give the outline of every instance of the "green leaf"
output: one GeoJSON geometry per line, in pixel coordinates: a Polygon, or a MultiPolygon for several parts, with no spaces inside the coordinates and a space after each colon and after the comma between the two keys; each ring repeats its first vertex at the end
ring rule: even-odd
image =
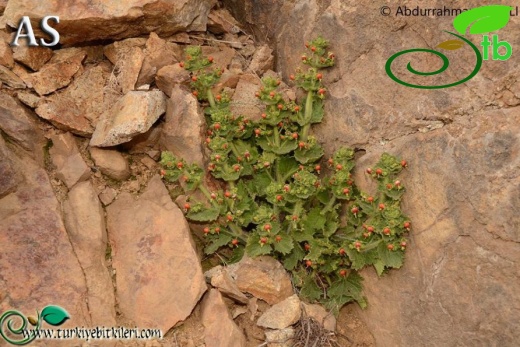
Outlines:
{"type": "Polygon", "coordinates": [[[454,18],[453,25],[456,30],[463,35],[466,33],[467,28],[471,26],[470,30],[470,34],[482,34],[498,30],[506,26],[510,19],[510,11],[514,8],[510,6],[498,5],[491,5],[487,6],[481,6],[461,13],[454,18]]]}
{"type": "Polygon", "coordinates": [[[289,153],[297,148],[298,144],[297,141],[291,140],[283,140],[279,147],[274,146],[272,150],[275,153],[279,155],[283,155],[289,153]]]}
{"type": "Polygon", "coordinates": [[[284,181],[285,182],[287,178],[289,178],[292,174],[298,170],[298,166],[299,166],[298,162],[293,158],[288,156],[285,156],[278,159],[277,170],[277,176],[281,177],[284,181]]]}
{"type": "Polygon", "coordinates": [[[271,184],[272,180],[270,176],[269,176],[267,172],[260,172],[256,174],[255,174],[252,180],[255,189],[257,194],[261,196],[265,195],[265,192],[268,186],[271,184]]]}
{"type": "Polygon", "coordinates": [[[204,251],[207,254],[212,254],[216,252],[219,248],[228,244],[232,241],[232,237],[226,234],[220,234],[214,238],[212,238],[212,243],[211,243],[207,246],[206,247],[204,251]]]}
{"type": "Polygon", "coordinates": [[[262,245],[260,243],[260,236],[257,234],[259,233],[255,233],[250,235],[247,241],[246,249],[246,253],[251,257],[255,257],[263,255],[266,255],[271,253],[272,249],[270,244],[266,244],[262,245]]]}
{"type": "Polygon", "coordinates": [[[310,123],[319,123],[323,120],[324,112],[323,101],[319,99],[314,101],[313,107],[313,111],[311,116],[310,123]]]}
{"type": "Polygon", "coordinates": [[[303,225],[306,231],[316,231],[321,230],[325,227],[326,218],[320,214],[321,210],[320,208],[313,208],[306,216],[303,222],[303,225]]]}
{"type": "Polygon", "coordinates": [[[322,289],[317,285],[313,276],[307,276],[304,280],[300,293],[300,295],[310,300],[310,301],[314,301],[319,299],[323,293],[322,289]]]}
{"type": "Polygon", "coordinates": [[[240,246],[234,248],[232,254],[228,260],[228,264],[231,264],[236,263],[242,259],[245,252],[245,247],[240,246]]]}
{"type": "Polygon", "coordinates": [[[201,222],[208,222],[213,221],[217,219],[220,213],[219,209],[213,208],[208,208],[198,212],[194,212],[190,211],[186,216],[186,218],[192,221],[201,222]]]}
{"type": "Polygon", "coordinates": [[[382,261],[381,260],[377,260],[373,265],[379,277],[380,276],[383,274],[385,267],[382,261]]]}
{"type": "Polygon", "coordinates": [[[387,246],[383,241],[377,249],[379,258],[386,267],[396,268],[400,268],[403,263],[403,259],[404,255],[402,251],[398,250],[388,250],[387,246]]]}
{"type": "Polygon", "coordinates": [[[455,40],[448,40],[441,43],[436,46],[437,48],[441,48],[447,50],[455,50],[459,49],[463,47],[465,43],[463,41],[453,39],[455,40]]]}
{"type": "Polygon", "coordinates": [[[283,264],[286,269],[290,271],[294,269],[298,263],[299,262],[304,258],[305,254],[303,250],[299,245],[299,244],[295,243],[294,245],[293,243],[293,248],[290,254],[283,259],[283,264]]]}
{"type": "Polygon", "coordinates": [[[58,326],[61,325],[66,320],[71,317],[70,316],[66,310],[58,306],[56,306],[50,305],[52,306],[47,306],[42,310],[41,315],[42,319],[49,324],[54,326],[58,326]]]}
{"type": "Polygon", "coordinates": [[[328,291],[328,295],[332,297],[350,297],[357,301],[362,308],[366,308],[366,301],[362,294],[362,283],[363,278],[356,272],[352,271],[347,278],[343,278],[333,283],[328,291]]]}
{"type": "Polygon", "coordinates": [[[294,245],[293,241],[289,235],[286,234],[282,235],[278,235],[282,237],[281,241],[276,241],[276,238],[273,244],[276,251],[283,254],[284,255],[286,255],[290,253],[294,246],[294,245]]]}
{"type": "Polygon", "coordinates": [[[316,144],[317,145],[315,145],[308,149],[297,149],[294,153],[295,157],[300,163],[305,164],[314,162],[318,160],[323,156],[324,152],[322,147],[316,144]]]}

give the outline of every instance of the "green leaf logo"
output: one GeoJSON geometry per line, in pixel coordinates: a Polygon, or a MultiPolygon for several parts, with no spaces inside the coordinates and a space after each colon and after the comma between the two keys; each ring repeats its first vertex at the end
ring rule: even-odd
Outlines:
{"type": "Polygon", "coordinates": [[[58,326],[62,324],[65,320],[66,320],[71,317],[70,316],[67,311],[62,308],[58,306],[46,306],[42,311],[41,316],[43,320],[49,324],[54,326],[58,326]]]}
{"type": "Polygon", "coordinates": [[[466,33],[467,28],[471,26],[470,30],[470,34],[482,34],[498,30],[506,26],[510,19],[510,12],[513,8],[511,6],[497,5],[490,5],[476,8],[462,13],[456,17],[453,22],[453,25],[456,30],[463,35],[466,33]]]}
{"type": "Polygon", "coordinates": [[[456,50],[461,48],[464,46],[464,42],[460,40],[448,40],[441,43],[436,46],[437,48],[441,48],[447,50],[456,50]]]}

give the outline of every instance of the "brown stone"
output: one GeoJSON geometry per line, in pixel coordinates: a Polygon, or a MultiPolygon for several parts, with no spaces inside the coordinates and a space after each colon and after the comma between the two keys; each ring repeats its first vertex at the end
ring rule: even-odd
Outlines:
{"type": "Polygon", "coordinates": [[[162,132],[163,123],[162,122],[153,126],[146,132],[142,134],[137,135],[130,141],[121,145],[121,147],[128,151],[131,154],[141,154],[149,152],[150,150],[158,152],[156,155],[158,159],[160,157],[160,151],[156,151],[159,147],[159,143],[162,132]]]}
{"type": "Polygon", "coordinates": [[[9,44],[9,43],[6,42],[2,40],[0,40],[0,65],[2,65],[8,68],[12,68],[14,65],[13,53],[9,44]]]}
{"type": "Polygon", "coordinates": [[[237,265],[233,273],[237,286],[243,292],[247,292],[263,300],[272,305],[282,301],[294,294],[291,281],[289,275],[280,263],[276,260],[270,257],[264,256],[253,258],[244,257],[237,265]]]}
{"type": "Polygon", "coordinates": [[[209,13],[207,27],[208,25],[208,31],[218,35],[228,33],[238,33],[240,30],[238,23],[235,19],[229,12],[227,9],[222,8],[218,9],[214,9],[209,13]]]}
{"type": "Polygon", "coordinates": [[[22,79],[8,68],[4,66],[0,65],[0,81],[9,87],[15,89],[22,89],[26,88],[26,85],[22,79]]]}
{"type": "Polygon", "coordinates": [[[267,70],[271,70],[274,66],[274,61],[273,50],[267,45],[263,45],[258,47],[253,55],[251,62],[247,70],[251,72],[255,73],[260,76],[264,74],[267,70]]]}
{"type": "Polygon", "coordinates": [[[265,330],[266,342],[268,342],[267,347],[290,347],[294,346],[294,341],[295,331],[293,327],[286,328],[277,330],[271,330],[267,329],[265,330]]]}
{"type": "Polygon", "coordinates": [[[238,302],[244,304],[248,304],[249,300],[238,288],[236,284],[229,273],[226,268],[220,267],[218,271],[211,275],[211,285],[216,288],[224,295],[238,302]]]}
{"type": "Polygon", "coordinates": [[[15,189],[19,182],[21,181],[22,177],[16,170],[13,163],[9,157],[10,152],[6,145],[5,140],[0,135],[0,199],[9,194],[15,191],[15,189]]]}
{"type": "Polygon", "coordinates": [[[56,169],[56,176],[66,184],[69,189],[77,183],[86,180],[90,177],[90,169],[86,164],[80,154],[76,143],[74,137],[71,133],[65,133],[63,134],[51,136],[51,140],[53,144],[49,151],[51,156],[51,160],[56,169]]]}
{"type": "Polygon", "coordinates": [[[189,162],[203,166],[204,160],[202,142],[202,134],[204,130],[205,120],[199,109],[197,100],[192,94],[176,85],[172,91],[171,97],[167,103],[167,108],[161,141],[162,146],[176,155],[185,159],[189,162]]]}
{"type": "Polygon", "coordinates": [[[205,343],[206,347],[246,347],[246,340],[244,335],[238,326],[235,324],[219,291],[215,289],[211,289],[205,296],[202,302],[202,322],[204,326],[205,343]]]}
{"type": "Polygon", "coordinates": [[[56,93],[40,101],[35,111],[39,116],[50,121],[54,125],[62,130],[69,131],[81,136],[87,136],[93,133],[94,127],[101,115],[110,106],[115,99],[115,95],[109,93],[105,93],[105,85],[109,75],[109,71],[106,65],[97,65],[99,66],[89,67],[67,88],[64,91],[56,93]]]}
{"type": "Polygon", "coordinates": [[[114,42],[108,45],[104,46],[103,51],[105,56],[109,59],[112,64],[116,65],[119,58],[120,57],[127,52],[128,52],[134,48],[144,48],[147,40],[146,38],[129,38],[124,40],[114,42]]]}
{"type": "Polygon", "coordinates": [[[230,89],[235,89],[240,79],[240,75],[232,72],[228,70],[225,70],[221,76],[217,84],[214,86],[212,90],[214,94],[218,94],[222,92],[224,90],[229,88],[230,89]]]}
{"type": "MultiPolygon", "coordinates": [[[[46,172],[30,157],[20,152],[12,152],[9,155],[11,162],[22,179],[14,192],[0,199],[0,272],[2,276],[0,283],[1,300],[0,311],[5,312],[11,309],[19,311],[26,315],[34,315],[48,305],[56,305],[65,309],[71,317],[59,327],[65,329],[90,325],[91,318],[87,304],[88,290],[84,274],[72,247],[62,221],[61,208],[53,191],[46,172]]],[[[71,341],[63,342],[40,340],[37,345],[46,347],[55,346],[70,346],[71,341]]]]}
{"type": "Polygon", "coordinates": [[[106,206],[113,202],[117,195],[117,191],[113,188],[109,187],[107,187],[99,194],[99,198],[105,207],[106,206]]]}
{"type": "Polygon", "coordinates": [[[151,33],[146,43],[146,47],[144,51],[144,58],[137,82],[137,86],[148,84],[153,82],[158,70],[166,66],[180,62],[178,56],[182,55],[182,51],[177,44],[162,39],[155,33],[151,33]]]}
{"type": "Polygon", "coordinates": [[[38,106],[38,104],[41,99],[40,97],[28,91],[19,91],[16,96],[19,100],[26,105],[34,109],[38,106]]]}
{"type": "Polygon", "coordinates": [[[117,272],[117,292],[120,310],[124,317],[133,321],[137,326],[158,328],[165,332],[189,315],[196,304],[206,290],[206,285],[187,222],[179,208],[172,202],[167,189],[162,182],[160,176],[156,175],[150,181],[143,194],[136,200],[133,195],[124,192],[119,195],[117,200],[107,207],[107,220],[108,232],[113,253],[113,266],[117,272]]]}
{"type": "Polygon", "coordinates": [[[266,106],[255,97],[255,93],[258,92],[262,85],[258,76],[251,74],[245,74],[241,76],[232,98],[231,107],[232,112],[237,115],[242,115],[249,119],[255,120],[259,120],[261,115],[266,106]]]}
{"type": "Polygon", "coordinates": [[[39,36],[41,32],[38,24],[43,17],[52,14],[60,18],[60,23],[52,26],[60,33],[60,43],[64,45],[71,45],[77,43],[102,40],[118,40],[130,37],[135,37],[152,32],[167,35],[182,31],[205,31],[208,13],[214,2],[207,0],[165,0],[161,1],[141,0],[107,3],[101,0],[82,0],[75,2],[73,7],[70,3],[57,0],[48,1],[42,4],[27,0],[13,0],[8,2],[4,14],[7,24],[13,28],[17,27],[20,19],[24,14],[30,16],[35,34],[39,36]]]}
{"type": "Polygon", "coordinates": [[[95,164],[100,170],[104,174],[116,180],[125,180],[130,177],[130,169],[127,161],[119,151],[113,150],[90,147],[90,153],[92,158],[95,164]]]}
{"type": "Polygon", "coordinates": [[[202,46],[202,52],[205,56],[213,58],[213,62],[212,67],[224,70],[228,68],[230,64],[236,53],[237,52],[233,49],[227,46],[223,46],[219,48],[211,46],[202,46]]]}
{"type": "Polygon", "coordinates": [[[86,55],[86,52],[79,51],[78,53],[60,60],[44,65],[38,72],[31,74],[32,86],[39,95],[46,95],[70,84],[74,75],[79,70],[86,55]]]}
{"type": "Polygon", "coordinates": [[[104,213],[95,191],[90,181],[77,183],[70,191],[67,200],[63,203],[65,225],[76,256],[84,273],[88,289],[88,297],[89,311],[93,325],[106,326],[116,326],[115,298],[112,280],[106,265],[105,256],[107,245],[107,238],[104,213]]]}
{"type": "Polygon", "coordinates": [[[336,328],[336,319],[333,313],[328,311],[322,306],[318,304],[307,304],[302,302],[303,313],[304,315],[313,319],[323,326],[327,330],[334,332],[336,328]]]}
{"type": "Polygon", "coordinates": [[[261,315],[256,324],[264,328],[277,329],[284,329],[296,323],[300,319],[301,313],[301,303],[297,295],[295,294],[274,305],[261,315]]]}
{"type": "Polygon", "coordinates": [[[38,127],[36,117],[33,112],[29,110],[18,102],[12,97],[4,93],[0,93],[0,129],[14,142],[19,145],[29,153],[38,162],[43,164],[43,148],[46,143],[43,133],[38,127]]]}
{"type": "Polygon", "coordinates": [[[41,46],[36,47],[32,47],[25,44],[21,44],[18,46],[13,47],[13,56],[14,60],[28,67],[34,71],[38,71],[41,67],[51,59],[53,55],[53,51],[49,48],[41,46]]]}
{"type": "Polygon", "coordinates": [[[166,110],[166,102],[164,94],[160,90],[148,91],[132,91],[123,96],[113,107],[103,114],[97,125],[90,142],[90,146],[103,147],[113,146],[130,141],[133,137],[139,134],[145,133],[166,110]]]}
{"type": "Polygon", "coordinates": [[[165,66],[158,70],[155,78],[155,82],[158,88],[164,92],[167,96],[171,97],[172,90],[176,85],[181,84],[189,80],[190,76],[190,72],[176,64],[165,66]]]}

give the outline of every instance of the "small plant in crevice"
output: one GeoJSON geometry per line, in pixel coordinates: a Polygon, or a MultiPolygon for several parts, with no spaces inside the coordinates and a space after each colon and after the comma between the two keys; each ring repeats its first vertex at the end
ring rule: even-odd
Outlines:
{"type": "Polygon", "coordinates": [[[289,78],[307,94],[302,102],[287,101],[279,91],[280,81],[269,77],[262,79],[263,85],[256,95],[266,106],[258,122],[231,113],[230,98],[224,94],[213,94],[212,89],[223,71],[212,68],[213,59],[202,55],[200,47],[189,47],[186,51],[186,60],[179,64],[191,72],[193,93],[204,107],[208,125],[206,142],[211,152],[210,162],[205,169],[189,164],[182,158],[177,158],[170,152],[162,152],[160,173],[167,182],[180,181],[188,194],[200,189],[206,201],[196,201],[192,195],[183,207],[187,218],[192,221],[205,223],[206,254],[213,254],[226,247],[230,252],[229,262],[238,261],[245,254],[251,256],[270,255],[280,260],[292,274],[294,283],[300,290],[300,295],[311,301],[318,301],[336,311],[348,302],[355,301],[363,308],[366,304],[358,271],[371,264],[380,276],[387,269],[401,267],[407,245],[405,234],[410,230],[411,222],[401,213],[400,202],[405,189],[397,177],[407,163],[385,152],[377,164],[365,172],[378,182],[377,194],[369,195],[359,190],[353,180],[354,150],[340,147],[329,159],[323,159],[324,150],[310,131],[311,126],[322,121],[327,90],[323,83],[323,70],[334,65],[335,55],[327,50],[328,42],[320,37],[306,44],[308,52],[300,58],[308,69],[301,69],[289,78]],[[224,189],[211,189],[205,182],[206,171],[223,183],[224,189]]]}

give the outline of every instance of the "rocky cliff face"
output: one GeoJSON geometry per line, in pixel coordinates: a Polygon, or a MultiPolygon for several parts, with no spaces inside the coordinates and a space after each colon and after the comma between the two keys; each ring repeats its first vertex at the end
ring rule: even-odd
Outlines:
{"type": "MultiPolygon", "coordinates": [[[[393,54],[404,49],[433,47],[450,38],[443,30],[453,31],[452,17],[414,17],[394,16],[398,5],[391,5],[392,16],[381,16],[378,4],[371,2],[327,1],[289,2],[251,1],[240,7],[235,0],[227,3],[244,22],[248,22],[271,40],[276,52],[277,68],[286,77],[298,66],[300,47],[317,33],[331,40],[332,48],[339,58],[336,69],[326,76],[331,96],[326,106],[328,117],[316,131],[330,151],[344,144],[363,149],[367,154],[359,160],[358,179],[363,180],[364,163],[372,163],[380,152],[389,151],[408,159],[410,168],[403,179],[408,183],[405,210],[414,222],[411,247],[404,268],[379,279],[370,271],[365,272],[369,309],[359,313],[373,333],[377,346],[397,346],[514,345],[519,336],[514,321],[520,310],[520,298],[513,284],[519,280],[520,221],[519,128],[520,81],[515,58],[504,61],[485,60],[478,75],[465,84],[438,90],[420,90],[399,85],[385,75],[385,61],[393,54]]],[[[475,59],[461,52],[451,58],[446,77],[454,81],[473,69],[475,59]]],[[[520,23],[513,16],[507,26],[498,32],[500,39],[507,41],[514,47],[520,44],[520,23]]],[[[432,71],[441,66],[434,55],[413,56],[412,65],[421,71],[432,71]]],[[[457,1],[441,4],[455,9],[461,6],[457,1]]],[[[481,36],[476,34],[473,41],[480,47],[481,36]]]]}
{"type": "MultiPolygon", "coordinates": [[[[29,315],[52,303],[66,308],[72,317],[64,326],[133,326],[160,328],[168,337],[156,342],[116,342],[127,346],[255,346],[264,342],[281,347],[295,336],[294,323],[304,315],[284,268],[270,258],[246,259],[236,267],[213,269],[204,280],[197,234],[192,234],[179,208],[170,197],[178,187],[166,187],[157,175],[159,151],[167,149],[195,163],[205,163],[203,115],[186,87],[189,75],[179,67],[185,45],[201,45],[225,71],[216,90],[235,90],[233,97],[235,110],[253,118],[260,115],[253,93],[259,88],[258,76],[273,68],[286,80],[299,64],[303,43],[319,34],[331,41],[331,50],[337,55],[337,66],[324,76],[328,91],[325,120],[314,131],[329,153],[343,144],[359,149],[357,180],[367,191],[373,188],[363,172],[385,150],[407,159],[410,169],[402,175],[408,189],[403,208],[414,224],[405,266],[380,278],[370,269],[364,272],[368,309],[346,307],[338,318],[336,333],[350,336],[339,345],[414,346],[515,346],[518,339],[520,260],[520,83],[514,47],[520,47],[520,23],[514,18],[498,35],[513,46],[513,57],[506,61],[486,60],[476,78],[450,89],[430,90],[411,89],[393,82],[384,71],[386,59],[399,50],[434,46],[450,38],[442,30],[452,30],[452,17],[408,17],[395,15],[381,16],[380,6],[368,1],[223,1],[224,5],[209,0],[153,1],[137,0],[108,5],[101,1],[47,2],[12,0],[0,3],[3,10],[0,55],[0,313],[12,308],[29,315]],[[8,46],[21,15],[29,15],[35,24],[47,14],[59,15],[60,48],[8,46]],[[271,47],[252,40],[245,27],[261,39],[267,38],[271,47]]],[[[451,58],[447,77],[455,80],[472,68],[472,56],[462,50],[451,58]]],[[[429,70],[440,66],[435,57],[418,55],[413,59],[416,69],[429,70]]],[[[316,307],[317,316],[333,331],[336,322],[316,307]]]]}

